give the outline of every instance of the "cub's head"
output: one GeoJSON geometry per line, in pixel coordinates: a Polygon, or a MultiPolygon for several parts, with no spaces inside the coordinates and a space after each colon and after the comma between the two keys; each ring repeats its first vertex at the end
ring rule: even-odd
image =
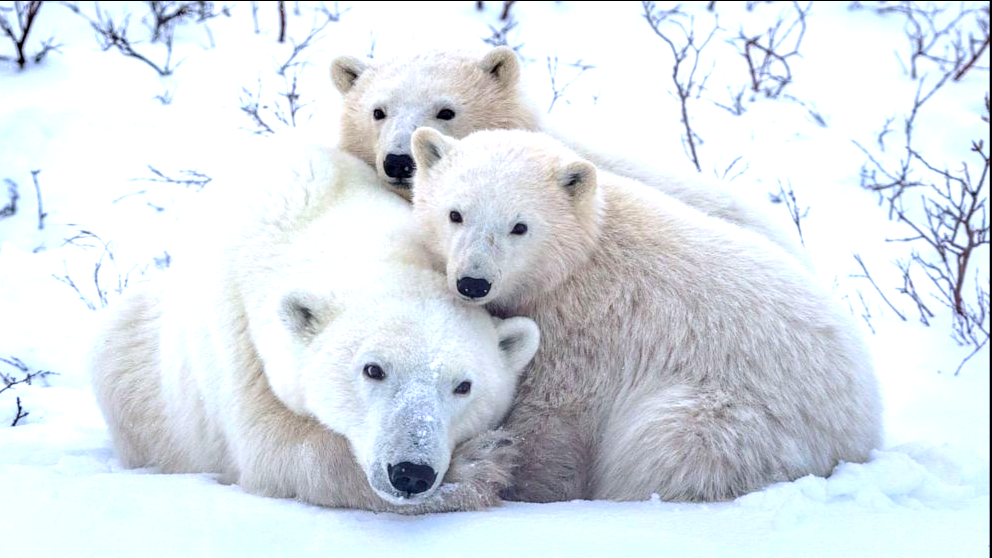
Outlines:
{"type": "Polygon", "coordinates": [[[532,320],[520,317],[501,320],[449,297],[376,300],[365,296],[334,299],[295,289],[281,297],[277,312],[288,336],[299,397],[297,411],[309,414],[348,439],[355,457],[375,493],[393,504],[414,504],[431,495],[443,481],[455,445],[500,424],[511,404],[518,375],[537,352],[540,332],[532,320]]]}
{"type": "Polygon", "coordinates": [[[462,53],[437,51],[382,62],[343,56],[336,58],[331,65],[331,78],[343,97],[340,146],[376,168],[379,177],[387,186],[409,199],[415,165],[409,141],[416,127],[432,127],[454,137],[463,137],[475,131],[484,129],[535,128],[537,118],[523,100],[518,87],[520,72],[518,59],[511,48],[497,47],[481,58],[468,56],[462,53]]]}
{"type": "Polygon", "coordinates": [[[534,296],[559,287],[592,252],[599,232],[601,202],[595,167],[545,135],[520,131],[482,131],[458,141],[426,127],[413,135],[413,151],[417,169],[414,203],[414,218],[425,245],[445,267],[449,289],[464,300],[479,304],[490,304],[512,312],[516,305],[534,296]]]}

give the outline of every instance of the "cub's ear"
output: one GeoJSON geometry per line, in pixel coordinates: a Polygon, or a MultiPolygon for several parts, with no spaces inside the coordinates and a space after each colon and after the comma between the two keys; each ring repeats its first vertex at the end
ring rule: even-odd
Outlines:
{"type": "Polygon", "coordinates": [[[448,155],[457,144],[458,140],[443,134],[431,128],[422,127],[415,130],[411,140],[413,155],[418,169],[431,169],[441,160],[448,155]]]}
{"type": "Polygon", "coordinates": [[[368,62],[358,58],[350,56],[339,56],[332,61],[331,66],[331,78],[337,90],[343,95],[348,93],[354,86],[357,79],[371,66],[368,62]]]}
{"type": "Polygon", "coordinates": [[[597,179],[596,168],[590,163],[581,159],[568,164],[561,168],[558,175],[559,185],[574,199],[579,199],[583,197],[588,193],[594,191],[597,185],[597,179]]]}
{"type": "Polygon", "coordinates": [[[514,317],[499,321],[496,326],[499,343],[499,349],[509,370],[515,373],[520,373],[528,365],[535,355],[540,343],[540,332],[535,322],[529,318],[523,317],[514,317]]]}
{"type": "Polygon", "coordinates": [[[483,57],[479,64],[480,68],[485,72],[491,75],[500,85],[505,87],[515,85],[519,80],[520,74],[519,61],[516,54],[511,48],[504,46],[500,46],[493,49],[483,57]]]}
{"type": "Polygon", "coordinates": [[[289,292],[283,296],[279,306],[278,313],[280,320],[287,329],[296,336],[306,341],[313,339],[334,317],[337,311],[334,301],[305,290],[297,289],[289,292]]]}

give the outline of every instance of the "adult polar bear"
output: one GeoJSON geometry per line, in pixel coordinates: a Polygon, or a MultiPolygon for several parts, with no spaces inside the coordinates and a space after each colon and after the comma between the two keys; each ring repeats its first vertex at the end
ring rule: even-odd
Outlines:
{"type": "MultiPolygon", "coordinates": [[[[409,199],[415,167],[410,148],[410,139],[416,127],[427,126],[459,139],[479,130],[503,129],[542,130],[553,135],[521,91],[519,61],[513,49],[497,46],[481,58],[455,51],[430,51],[380,62],[344,56],[333,59],[330,76],[343,97],[340,137],[341,147],[376,168],[381,180],[390,188],[409,199]]],[[[807,264],[807,256],[792,238],[763,215],[721,186],[700,179],[698,175],[682,178],[661,171],[654,165],[638,164],[621,155],[581,145],[569,138],[558,137],[561,141],[599,167],[644,183],[701,211],[763,235],[807,264]]]]}
{"type": "Polygon", "coordinates": [[[302,157],[292,173],[254,174],[238,186],[247,208],[224,208],[235,221],[197,257],[181,261],[166,274],[167,288],[131,293],[112,309],[90,363],[95,391],[123,465],[130,467],[157,466],[164,472],[214,472],[252,492],[279,497],[295,497],[314,504],[411,513],[481,508],[498,502],[498,490],[509,480],[514,451],[493,428],[502,420],[512,400],[517,375],[537,351],[538,330],[529,318],[497,319],[480,308],[468,308],[446,292],[443,276],[427,268],[411,246],[409,205],[382,188],[371,168],[343,152],[318,150],[302,157]],[[253,183],[262,191],[245,194],[253,183]]]}
{"type": "Polygon", "coordinates": [[[881,414],[878,390],[867,350],[850,318],[799,262],[763,237],[708,216],[643,185],[600,171],[548,136],[522,131],[483,131],[457,141],[425,127],[412,136],[417,167],[413,209],[419,230],[447,276],[450,290],[495,312],[533,316],[542,331],[542,346],[523,379],[506,425],[524,457],[508,496],[533,502],[576,499],[647,499],[653,492],[668,500],[712,500],[732,498],[774,482],[827,473],[840,461],[863,461],[880,442],[881,414]]]}

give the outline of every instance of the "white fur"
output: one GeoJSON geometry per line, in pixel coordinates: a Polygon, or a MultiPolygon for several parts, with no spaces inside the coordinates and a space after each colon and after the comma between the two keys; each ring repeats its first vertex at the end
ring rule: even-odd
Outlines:
{"type": "Polygon", "coordinates": [[[543,122],[541,115],[524,97],[519,81],[519,61],[511,48],[497,47],[483,56],[457,51],[431,51],[380,62],[342,56],[332,61],[331,74],[336,87],[344,95],[340,135],[342,148],[376,167],[380,179],[390,188],[407,198],[411,197],[410,182],[391,179],[384,174],[383,161],[387,154],[411,154],[409,140],[416,127],[427,126],[457,139],[480,130],[505,129],[540,130],[552,135],[600,168],[644,183],[698,210],[764,236],[809,266],[808,258],[795,239],[721,185],[697,175],[685,178],[672,173],[659,162],[646,165],[598,146],[585,145],[560,133],[543,122]],[[436,118],[442,108],[452,109],[456,116],[451,121],[436,118]],[[375,121],[372,114],[377,107],[385,112],[387,118],[375,121]]]}
{"type": "Polygon", "coordinates": [[[517,439],[524,459],[508,496],[533,502],[575,498],[646,499],[653,493],[670,500],[719,500],[809,474],[826,475],[840,461],[864,461],[880,441],[880,401],[869,354],[850,318],[797,260],[761,235],[705,215],[644,185],[601,171],[548,136],[522,131],[480,131],[459,141],[427,128],[416,131],[412,145],[419,167],[415,182],[414,213],[426,246],[435,252],[437,267],[449,274],[449,289],[464,273],[491,281],[490,293],[473,301],[501,314],[529,315],[541,326],[543,345],[523,378],[506,427],[517,439]],[[526,235],[510,233],[516,223],[526,223],[526,235]],[[451,211],[458,211],[461,222],[451,222],[451,211]]]}
{"type": "Polygon", "coordinates": [[[342,152],[316,150],[279,172],[248,176],[262,185],[233,208],[233,226],[169,271],[166,282],[128,295],[111,311],[91,361],[94,389],[125,467],[155,466],[166,472],[215,472],[253,492],[332,506],[415,512],[478,508],[498,502],[496,492],[508,477],[515,450],[502,443],[497,427],[511,403],[517,376],[538,348],[538,330],[529,318],[497,319],[480,308],[466,308],[447,293],[443,277],[426,267],[410,241],[410,206],[380,187],[372,168],[342,152]],[[437,473],[433,484],[422,494],[403,493],[390,484],[388,466],[404,462],[430,466],[437,473]],[[370,362],[385,371],[385,380],[371,380],[362,372],[370,362]],[[462,381],[472,382],[468,394],[453,393],[462,381]],[[455,484],[439,491],[442,479],[455,484]],[[485,456],[487,467],[472,465],[485,456]]]}

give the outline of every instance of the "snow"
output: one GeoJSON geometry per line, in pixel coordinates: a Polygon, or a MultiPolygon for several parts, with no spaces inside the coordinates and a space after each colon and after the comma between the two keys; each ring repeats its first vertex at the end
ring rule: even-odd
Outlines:
{"type": "MultiPolygon", "coordinates": [[[[908,49],[899,17],[833,3],[816,3],[788,93],[819,110],[828,126],[816,125],[802,105],[782,99],[757,99],[738,117],[708,101],[727,103],[726,86],[746,83],[746,68],[726,40],[741,27],[759,34],[785,3],[745,7],[717,2],[722,33],[710,44],[717,64],[703,96],[689,105],[704,174],[720,173],[740,155],[748,170],[730,184],[737,193],[794,231],[785,207],[769,203],[768,193],[790,183],[809,214],[802,222],[805,245],[825,283],[860,317],[859,292],[873,316],[862,326],[873,351],[885,405],[886,441],[867,464],[841,464],[828,479],[808,477],[721,503],[610,502],[512,503],[484,512],[412,517],[328,509],[252,495],[207,475],[168,475],[121,469],[84,374],[85,354],[102,305],[92,281],[103,248],[92,236],[68,245],[63,240],[88,230],[112,245],[115,261],[104,258],[97,274],[111,304],[120,276],[152,281],[179,250],[180,214],[196,210],[204,196],[241,188],[224,177],[269,148],[273,138],[250,134],[251,122],[239,109],[241,88],[262,89],[263,103],[272,106],[283,83],[274,71],[292,48],[276,43],[276,6],[260,5],[261,34],[254,34],[249,3],[234,4],[227,18],[179,27],[174,60],[184,59],[173,76],[161,77],[144,64],[98,47],[86,22],[60,4],[43,4],[31,41],[53,36],[66,46],[24,71],[0,64],[0,177],[19,184],[18,213],[0,220],[0,356],[59,374],[0,393],[0,497],[7,518],[0,525],[0,554],[5,556],[236,555],[290,555],[659,556],[987,556],[989,551],[989,347],[953,373],[969,350],[949,338],[949,316],[940,314],[926,328],[894,290],[902,281],[891,261],[909,256],[909,246],[885,240],[908,235],[857,182],[864,156],[852,139],[871,149],[886,117],[897,117],[883,157],[899,157],[899,121],[910,109],[918,83],[908,78],[896,58],[908,49]],[[215,179],[203,190],[136,179],[152,177],[149,165],[172,177],[193,168],[215,179]],[[859,274],[852,252],[861,253],[877,281],[910,319],[899,320],[859,274]],[[31,170],[39,170],[46,228],[39,230],[31,170]],[[68,275],[97,310],[54,276],[68,275]],[[18,396],[29,414],[12,428],[18,396]],[[169,106],[153,99],[168,89],[175,97],[169,106]]],[[[546,56],[559,56],[559,86],[575,78],[548,118],[557,126],[680,172],[693,171],[681,148],[678,103],[671,96],[671,55],[643,20],[639,3],[518,3],[511,9],[519,24],[509,35],[527,59],[524,74],[538,107],[551,104],[546,56]],[[579,60],[597,67],[582,74],[563,63],[579,60]]],[[[375,57],[427,47],[486,48],[480,40],[497,21],[497,1],[479,13],[468,3],[341,3],[342,14],[313,46],[299,80],[305,125],[289,133],[334,143],[339,103],[326,69],[335,54],[367,55],[373,40],[375,57]]],[[[940,166],[958,170],[974,138],[989,144],[989,126],[980,120],[989,73],[974,69],[960,82],[948,82],[920,112],[915,147],[940,166]]],[[[298,16],[289,5],[289,36],[301,41],[312,26],[312,4],[303,2],[298,16]]],[[[102,7],[113,13],[134,13],[128,32],[148,38],[139,18],[148,8],[134,2],[102,7]]],[[[987,286],[989,251],[985,246],[969,274],[987,286]]],[[[703,4],[689,5],[701,34],[714,22],[703,4]]],[[[162,45],[136,45],[162,60],[162,45]]]]}

